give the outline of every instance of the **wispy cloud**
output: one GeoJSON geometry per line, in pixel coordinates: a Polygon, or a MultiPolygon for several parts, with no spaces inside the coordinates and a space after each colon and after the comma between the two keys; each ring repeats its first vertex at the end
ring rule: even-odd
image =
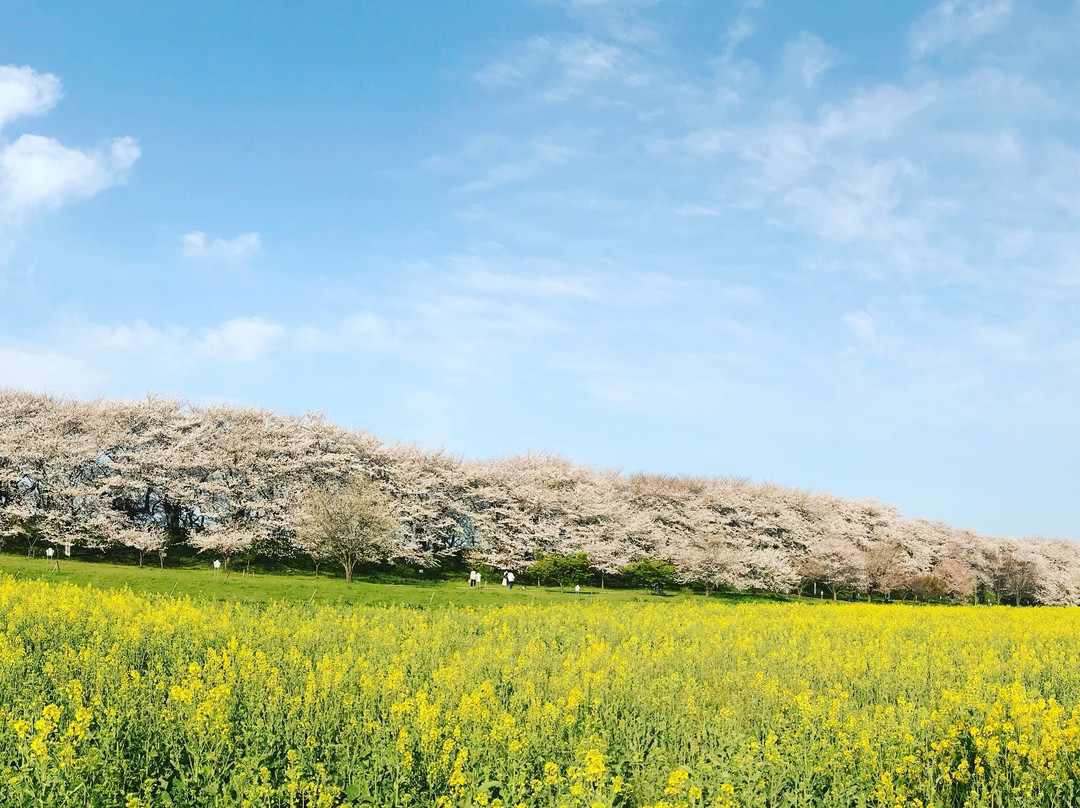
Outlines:
{"type": "MultiPolygon", "coordinates": [[[[474,272],[475,288],[461,287],[452,318],[468,320],[490,303],[489,294],[552,292],[535,332],[516,346],[542,345],[546,356],[566,359],[570,333],[576,337],[577,360],[564,363],[582,389],[612,407],[641,412],[693,412],[700,401],[729,401],[803,381],[828,413],[831,385],[852,394],[861,381],[883,392],[877,402],[899,421],[913,416],[935,424],[970,415],[970,407],[948,395],[980,396],[1002,410],[1019,398],[991,369],[1005,361],[1018,373],[1043,349],[1064,373],[1067,338],[1060,328],[1040,328],[1041,319],[1061,324],[1060,286],[1080,279],[1075,228],[1080,222],[1080,173],[1072,141],[1055,134],[1076,103],[1074,90],[1046,78],[1020,47],[993,35],[1014,13],[1007,2],[941,2],[897,35],[900,65],[878,71],[858,70],[861,58],[805,29],[777,38],[777,18],[760,3],[746,3],[714,27],[724,33],[712,53],[687,56],[674,41],[651,40],[647,48],[611,35],[579,6],[569,9],[584,31],[532,37],[508,51],[483,75],[506,116],[470,134],[484,149],[443,164],[445,171],[473,173],[472,190],[486,190],[455,210],[472,231],[515,256],[583,256],[621,266],[663,263],[668,277],[681,278],[697,269],[715,277],[750,278],[760,329],[738,316],[729,331],[708,320],[686,292],[673,295],[693,331],[672,327],[676,308],[650,309],[660,336],[635,319],[642,311],[596,304],[597,273],[581,279],[557,271],[507,281],[489,266],[474,272]],[[570,83],[555,46],[573,41],[588,43],[585,55],[618,50],[570,83]],[[572,139],[573,159],[537,160],[528,150],[541,131],[589,133],[572,139]],[[566,311],[598,319],[627,354],[601,348],[558,308],[570,302],[566,311]],[[686,359],[685,374],[668,373],[646,350],[652,342],[686,359]],[[565,199],[615,199],[620,204],[580,208],[565,199]],[[934,399],[937,410],[920,405],[904,386],[934,399]],[[773,305],[787,312],[787,322],[767,320],[773,305]],[[948,52],[948,70],[924,57],[948,52]],[[513,98],[499,90],[498,83],[513,86],[513,98]],[[889,395],[906,403],[886,406],[889,395]]],[[[632,6],[621,8],[658,36],[658,17],[632,6]]],[[[1069,62],[1065,32],[1048,51],[1069,62]]],[[[1053,408],[1049,394],[1024,406],[1053,408]]],[[[469,337],[450,339],[466,358],[469,337]]],[[[1017,30],[1017,42],[1031,41],[1036,32],[1017,30]]],[[[473,346],[472,360],[494,358],[473,346]]],[[[1067,394],[1080,403],[1080,385],[1067,394]]]]}
{"type": "Polygon", "coordinates": [[[783,60],[788,70],[800,78],[805,87],[809,88],[815,85],[819,78],[838,63],[838,53],[818,37],[808,32],[803,32],[785,44],[783,51],[783,60]]]}
{"type": "Polygon", "coordinates": [[[534,178],[546,168],[559,165],[571,159],[577,152],[573,147],[549,138],[537,138],[523,145],[507,144],[507,151],[512,152],[508,159],[485,170],[481,176],[461,186],[460,190],[466,192],[490,191],[505,185],[520,183],[534,178]]]}
{"type": "Polygon", "coordinates": [[[739,46],[752,37],[759,30],[754,18],[754,12],[763,6],[763,0],[747,0],[742,5],[741,9],[732,22],[728,25],[723,37],[724,46],[723,59],[731,60],[739,46]]]}
{"type": "Polygon", "coordinates": [[[591,84],[618,75],[626,57],[622,49],[586,34],[556,37],[550,36],[535,37],[502,58],[488,64],[474,75],[475,81],[487,85],[517,85],[527,80],[543,78],[549,86],[538,96],[548,101],[563,100],[586,89],[591,84]]]}
{"type": "Polygon", "coordinates": [[[951,46],[967,46],[998,28],[1012,11],[1012,0],[943,0],[919,18],[913,25],[909,34],[909,45],[915,57],[923,57],[951,46]]]}
{"type": "Polygon", "coordinates": [[[70,318],[56,333],[58,348],[71,352],[106,353],[129,355],[155,356],[179,367],[194,369],[207,362],[229,365],[254,363],[264,359],[288,337],[288,329],[258,317],[240,317],[223,322],[218,325],[197,330],[178,325],[155,327],[141,319],[131,324],[119,323],[111,325],[97,324],[81,318],[70,318]]]}
{"type": "MultiPolygon", "coordinates": [[[[426,378],[428,389],[455,396],[480,384],[499,386],[524,374],[550,375],[591,396],[610,399],[602,390],[643,390],[650,384],[671,386],[679,372],[657,347],[667,339],[670,312],[682,311],[687,321],[678,327],[707,340],[715,328],[732,337],[731,325],[718,312],[755,312],[760,304],[748,291],[704,279],[694,283],[620,268],[597,269],[552,261],[518,262],[504,256],[458,256],[441,265],[412,269],[413,281],[393,296],[372,301],[372,309],[348,311],[337,306],[334,315],[293,325],[264,317],[236,317],[200,328],[138,320],[102,324],[80,316],[69,316],[60,326],[27,336],[18,350],[48,352],[57,367],[65,363],[83,369],[77,378],[112,379],[133,363],[141,367],[145,385],[162,376],[171,386],[187,378],[299,366],[326,360],[351,366],[359,362],[385,361],[414,378],[426,378]],[[626,344],[642,345],[632,364],[624,363],[626,344]]],[[[413,409],[431,425],[429,408],[444,399],[421,395],[413,409]]],[[[700,371],[715,360],[695,360],[700,371]]]]}
{"type": "Polygon", "coordinates": [[[181,237],[181,251],[184,257],[192,260],[224,263],[244,261],[257,253],[262,247],[260,234],[256,232],[241,234],[232,239],[215,238],[211,240],[204,231],[194,231],[181,237]]]}
{"type": "Polygon", "coordinates": [[[606,295],[602,287],[603,279],[592,273],[574,272],[567,266],[554,262],[540,262],[533,272],[526,274],[494,270],[487,262],[479,259],[465,257],[454,259],[452,263],[459,271],[453,283],[461,288],[496,297],[502,296],[519,298],[600,300],[606,295]]]}
{"type": "Polygon", "coordinates": [[[554,5],[561,6],[571,18],[579,21],[586,26],[606,36],[619,41],[638,44],[653,41],[656,37],[656,32],[645,14],[650,8],[659,4],[662,0],[547,0],[554,5]]]}

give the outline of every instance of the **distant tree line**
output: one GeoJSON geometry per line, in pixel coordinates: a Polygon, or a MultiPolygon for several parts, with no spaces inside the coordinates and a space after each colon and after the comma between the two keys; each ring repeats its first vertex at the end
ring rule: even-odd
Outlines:
{"type": "Polygon", "coordinates": [[[309,558],[317,565],[332,560],[349,578],[357,563],[382,559],[428,568],[452,559],[523,573],[528,569],[554,584],[611,579],[651,586],[662,570],[666,580],[700,588],[797,592],[833,598],[876,595],[1026,604],[1080,604],[1080,544],[1063,539],[991,537],[928,519],[902,517],[895,506],[872,499],[854,500],[736,478],[679,477],[601,470],[543,452],[479,461],[403,443],[387,443],[365,431],[342,428],[316,413],[292,417],[256,407],[200,406],[154,395],[138,401],[82,401],[0,389],[0,534],[64,548],[127,548],[160,564],[177,544],[230,561],[238,557],[309,558]]]}

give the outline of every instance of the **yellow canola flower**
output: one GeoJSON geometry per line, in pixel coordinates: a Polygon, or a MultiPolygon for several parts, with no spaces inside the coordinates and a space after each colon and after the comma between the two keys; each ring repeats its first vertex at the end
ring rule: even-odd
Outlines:
{"type": "Polygon", "coordinates": [[[870,807],[1003,808],[1068,805],[1080,776],[1080,613],[1065,609],[886,607],[861,604],[724,604],[695,599],[670,602],[436,609],[258,606],[204,603],[0,579],[0,804],[53,806],[83,804],[266,806],[461,806],[569,808],[664,805],[668,808],[856,804],[870,807]]]}

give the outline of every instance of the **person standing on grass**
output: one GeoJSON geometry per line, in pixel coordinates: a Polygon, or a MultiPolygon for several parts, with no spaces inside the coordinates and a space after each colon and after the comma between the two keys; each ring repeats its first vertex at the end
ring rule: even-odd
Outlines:
{"type": "Polygon", "coordinates": [[[477,572],[475,570],[471,570],[469,578],[469,584],[470,588],[474,588],[476,585],[477,572]]]}
{"type": "Polygon", "coordinates": [[[503,586],[507,586],[508,582],[505,572],[501,582],[502,587],[503,586]]]}
{"type": "Polygon", "coordinates": [[[506,580],[508,584],[510,590],[512,590],[514,585],[515,577],[513,571],[508,571],[506,574],[506,580]]]}
{"type": "Polygon", "coordinates": [[[481,584],[482,579],[482,575],[478,570],[476,573],[476,586],[479,588],[481,584]]]}

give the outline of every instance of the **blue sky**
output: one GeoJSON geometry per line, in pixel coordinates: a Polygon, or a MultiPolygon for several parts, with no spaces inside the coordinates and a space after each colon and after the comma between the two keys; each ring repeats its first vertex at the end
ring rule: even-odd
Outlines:
{"type": "Polygon", "coordinates": [[[316,409],[343,423],[477,457],[547,448],[599,466],[680,474],[732,475],[895,502],[904,511],[991,533],[1079,536],[1080,440],[1080,82],[1080,3],[957,0],[933,3],[595,0],[362,3],[47,3],[7,0],[0,19],[0,384],[57,393],[135,397],[151,389],[200,401],[259,403],[288,413],[316,409]]]}

